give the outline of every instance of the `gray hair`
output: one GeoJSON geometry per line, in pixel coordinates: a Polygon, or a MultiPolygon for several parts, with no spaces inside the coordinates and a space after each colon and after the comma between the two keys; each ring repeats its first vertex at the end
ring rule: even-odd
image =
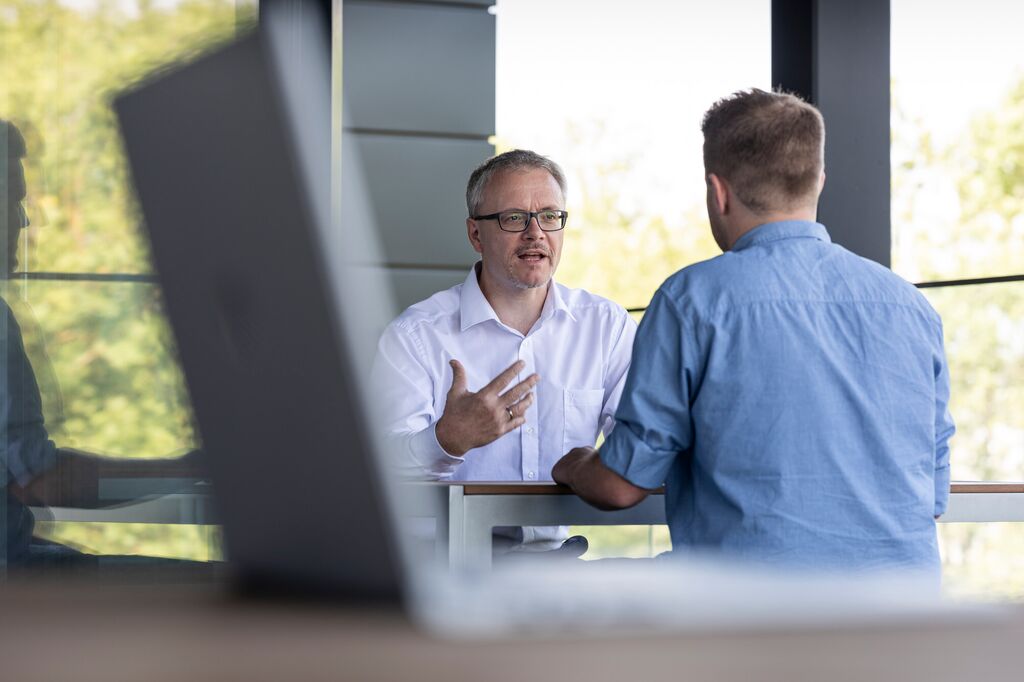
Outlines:
{"type": "Polygon", "coordinates": [[[466,200],[468,212],[470,217],[477,215],[483,200],[483,194],[489,181],[496,173],[504,171],[516,171],[530,169],[543,169],[550,173],[559,186],[564,200],[567,190],[567,184],[564,173],[558,164],[544,156],[528,150],[516,149],[500,154],[489,159],[474,170],[469,179],[466,191],[466,200]]]}

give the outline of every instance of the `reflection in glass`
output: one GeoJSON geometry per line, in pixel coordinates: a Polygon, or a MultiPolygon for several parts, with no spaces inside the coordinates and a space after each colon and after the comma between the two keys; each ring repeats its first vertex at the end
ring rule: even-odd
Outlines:
{"type": "MultiPolygon", "coordinates": [[[[30,504],[97,505],[96,489],[110,460],[91,457],[97,453],[126,462],[122,469],[140,476],[165,477],[195,466],[194,460],[167,460],[197,447],[186,396],[159,300],[159,292],[149,278],[130,275],[151,271],[109,101],[111,96],[162,63],[197,53],[234,35],[238,26],[255,20],[255,0],[64,0],[42,3],[31,0],[9,0],[0,11],[0,39],[4,66],[0,83],[0,118],[15,122],[25,143],[15,164],[3,171],[6,239],[3,258],[8,263],[2,291],[8,322],[0,331],[6,358],[14,357],[25,381],[15,382],[32,390],[17,392],[9,382],[4,395],[14,412],[33,415],[31,421],[58,461],[51,468],[63,481],[57,503],[38,497],[30,504]],[[19,192],[5,192],[10,178],[23,182],[19,192]]],[[[209,527],[108,523],[55,523],[37,522],[33,544],[42,545],[47,538],[91,552],[210,558],[216,535],[209,527]]],[[[12,451],[9,419],[2,444],[7,455],[12,451]]]]}
{"type": "MultiPolygon", "coordinates": [[[[95,508],[144,496],[144,492],[127,493],[114,499],[104,493],[101,478],[111,462],[71,445],[64,433],[69,425],[82,421],[95,442],[102,442],[105,435],[116,434],[119,447],[144,447],[150,436],[145,412],[130,414],[122,426],[129,402],[118,398],[118,383],[129,383],[134,406],[147,404],[135,396],[141,391],[146,399],[160,398],[159,386],[146,386],[146,376],[134,366],[140,357],[159,357],[118,347],[118,340],[138,340],[139,334],[113,335],[110,329],[89,317],[99,308],[111,316],[129,315],[129,329],[133,323],[162,334],[162,318],[133,312],[119,296],[105,296],[97,308],[82,304],[82,287],[38,299],[43,308],[66,313],[46,316],[48,323],[60,325],[51,336],[63,342],[57,348],[72,352],[71,358],[60,358],[62,372],[56,371],[46,350],[46,336],[31,305],[30,281],[11,278],[19,260],[14,247],[27,224],[23,203],[27,192],[23,162],[30,154],[18,126],[0,120],[3,167],[0,213],[3,217],[4,270],[0,279],[0,460],[3,466],[3,515],[0,527],[0,565],[39,570],[84,569],[96,564],[66,528],[58,543],[46,525],[35,522],[50,516],[52,507],[95,508]],[[87,380],[74,381],[76,417],[69,420],[60,388],[60,373],[72,377],[75,370],[86,372],[87,380]],[[84,349],[75,342],[78,337],[86,339],[84,349]]],[[[125,459],[121,468],[133,477],[165,478],[178,470],[196,472],[196,454],[182,460],[181,468],[167,460],[125,459]]],[[[177,398],[159,405],[176,410],[189,422],[176,369],[165,351],[165,373],[177,398]]],[[[148,454],[165,457],[169,453],[153,452],[148,454]]]]}
{"type": "Polygon", "coordinates": [[[26,0],[7,0],[0,15],[0,43],[3,47],[3,76],[0,80],[0,115],[17,123],[24,133],[31,153],[25,164],[30,186],[29,211],[33,225],[22,248],[21,269],[48,272],[145,272],[151,269],[137,224],[114,118],[109,107],[110,97],[156,67],[178,57],[189,55],[235,34],[237,20],[251,20],[255,3],[230,0],[172,0],[167,2],[79,0],[49,3],[26,0]]]}
{"type": "Polygon", "coordinates": [[[162,312],[156,285],[144,282],[40,281],[31,280],[10,282],[12,306],[21,325],[27,349],[40,384],[48,430],[59,445],[117,457],[155,457],[184,452],[197,446],[184,384],[175,359],[173,341],[162,312]]]}

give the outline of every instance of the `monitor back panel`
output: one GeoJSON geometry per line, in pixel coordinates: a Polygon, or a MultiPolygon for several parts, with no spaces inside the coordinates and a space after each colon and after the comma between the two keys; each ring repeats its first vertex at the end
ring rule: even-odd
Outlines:
{"type": "MultiPolygon", "coordinates": [[[[203,443],[209,459],[229,558],[247,582],[267,582],[284,587],[317,587],[352,597],[396,598],[400,591],[400,571],[360,392],[345,333],[355,311],[341,311],[342,300],[358,300],[339,291],[328,270],[329,230],[329,154],[303,152],[299,145],[318,139],[329,149],[330,107],[303,111],[301,135],[288,109],[303,104],[285,101],[282,78],[310,78],[309,73],[289,74],[288,59],[274,59],[276,50],[307,50],[295,63],[328,58],[327,50],[308,45],[274,45],[272,36],[255,32],[231,46],[153,79],[115,102],[152,247],[154,259],[203,443]],[[323,135],[310,135],[316,125],[323,135]]],[[[313,88],[330,88],[326,77],[313,88]]]]}

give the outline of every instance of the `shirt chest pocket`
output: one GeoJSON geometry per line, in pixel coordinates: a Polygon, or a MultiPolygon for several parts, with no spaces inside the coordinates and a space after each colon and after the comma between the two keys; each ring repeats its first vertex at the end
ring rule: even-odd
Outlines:
{"type": "Polygon", "coordinates": [[[563,421],[564,425],[563,448],[564,452],[579,446],[594,446],[601,426],[601,414],[604,398],[604,389],[597,389],[563,389],[563,421]]]}

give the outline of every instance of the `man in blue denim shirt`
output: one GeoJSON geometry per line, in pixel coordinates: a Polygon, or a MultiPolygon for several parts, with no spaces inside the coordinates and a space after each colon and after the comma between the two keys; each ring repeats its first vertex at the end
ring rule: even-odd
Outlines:
{"type": "Polygon", "coordinates": [[[754,90],[736,94],[715,104],[703,118],[707,202],[712,231],[724,255],[689,267],[668,278],[655,295],[639,328],[615,428],[600,450],[576,448],[555,465],[553,477],[599,508],[629,507],[663,484],[674,550],[705,550],[759,562],[818,569],[911,568],[937,572],[939,564],[935,520],[946,509],[949,485],[948,440],[955,430],[948,411],[949,381],[939,317],[914,287],[881,266],[831,243],[825,227],[815,222],[817,201],[823,184],[824,124],[817,109],[791,95],[754,90]]]}

